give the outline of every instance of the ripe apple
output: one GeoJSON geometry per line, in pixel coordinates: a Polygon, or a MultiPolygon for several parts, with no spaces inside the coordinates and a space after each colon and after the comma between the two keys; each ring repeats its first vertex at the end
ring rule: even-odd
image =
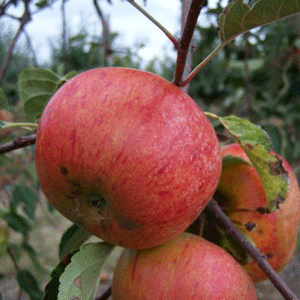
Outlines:
{"type": "MultiPolygon", "coordinates": [[[[4,109],[0,109],[0,121],[4,121],[9,122],[13,121],[13,116],[8,110],[4,109]]],[[[11,132],[11,130],[10,128],[0,129],[0,141],[7,137],[11,132]]]]}
{"type": "Polygon", "coordinates": [[[192,234],[184,233],[171,240],[164,244],[154,248],[142,250],[137,250],[127,249],[123,251],[118,261],[114,274],[112,286],[112,295],[114,300],[166,300],[164,299],[173,300],[233,300],[231,299],[248,300],[257,299],[253,283],[250,278],[240,265],[224,250],[216,245],[202,238],[192,234]]]}
{"type": "Polygon", "coordinates": [[[181,233],[192,223],[204,208],[215,191],[221,172],[221,160],[220,147],[214,129],[197,104],[178,87],[156,75],[139,70],[120,68],[101,68],[85,72],[71,79],[58,90],[47,105],[41,117],[37,133],[36,148],[36,167],[42,189],[50,202],[65,216],[89,232],[111,243],[130,248],[147,248],[161,244],[181,233]]]}
{"type": "MultiPolygon", "coordinates": [[[[269,263],[276,271],[280,271],[289,261],[294,253],[297,241],[297,232],[300,216],[300,193],[296,177],[290,165],[282,157],[278,156],[282,161],[282,165],[288,175],[289,185],[287,197],[283,203],[279,204],[279,209],[270,213],[263,213],[260,208],[268,206],[263,186],[259,176],[256,170],[252,165],[248,165],[241,163],[230,165],[223,168],[221,177],[215,197],[218,202],[225,210],[230,218],[242,232],[254,242],[261,253],[265,255],[269,263]]],[[[268,278],[255,262],[245,263],[244,267],[254,282],[261,281],[268,278]]],[[[251,164],[249,159],[241,147],[237,144],[231,144],[222,148],[222,155],[225,156],[229,155],[241,158],[251,164]]]]}

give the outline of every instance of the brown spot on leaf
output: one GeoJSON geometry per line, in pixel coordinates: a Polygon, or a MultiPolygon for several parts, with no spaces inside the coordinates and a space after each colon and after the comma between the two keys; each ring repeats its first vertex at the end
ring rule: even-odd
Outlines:
{"type": "Polygon", "coordinates": [[[270,170],[270,174],[274,176],[278,176],[282,174],[284,170],[282,166],[282,162],[279,160],[276,162],[269,163],[270,170]]]}
{"type": "Polygon", "coordinates": [[[75,278],[74,281],[74,285],[80,290],[82,290],[82,280],[81,276],[79,276],[75,278]]]}

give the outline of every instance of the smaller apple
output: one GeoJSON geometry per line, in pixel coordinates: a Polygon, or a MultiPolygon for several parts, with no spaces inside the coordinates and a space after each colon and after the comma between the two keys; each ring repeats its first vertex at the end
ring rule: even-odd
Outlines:
{"type": "MultiPolygon", "coordinates": [[[[281,157],[277,155],[282,161],[282,165],[288,175],[289,186],[287,196],[284,202],[279,205],[279,209],[270,213],[264,212],[260,209],[267,206],[267,201],[263,186],[259,176],[245,152],[238,144],[231,144],[222,148],[222,157],[229,155],[241,158],[250,164],[239,163],[226,166],[223,170],[215,196],[216,199],[232,221],[243,233],[253,241],[261,253],[265,255],[269,263],[276,271],[280,271],[289,261],[294,253],[297,242],[297,232],[300,216],[300,193],[296,177],[290,165],[281,157]]],[[[245,263],[244,267],[254,282],[265,280],[267,277],[256,263],[252,260],[245,263]]],[[[211,240],[206,234],[205,238],[211,240]]]]}
{"type": "MultiPolygon", "coordinates": [[[[8,110],[4,109],[0,109],[0,121],[10,122],[13,121],[13,116],[8,110]]],[[[7,137],[11,132],[11,129],[7,128],[0,130],[0,141],[7,137]]]]}
{"type": "Polygon", "coordinates": [[[202,238],[192,234],[187,233],[183,233],[167,243],[157,247],[145,250],[124,250],[119,259],[114,274],[112,286],[112,295],[114,300],[207,300],[233,300],[231,299],[248,300],[257,299],[254,286],[250,278],[243,269],[226,251],[212,243],[202,238]]]}

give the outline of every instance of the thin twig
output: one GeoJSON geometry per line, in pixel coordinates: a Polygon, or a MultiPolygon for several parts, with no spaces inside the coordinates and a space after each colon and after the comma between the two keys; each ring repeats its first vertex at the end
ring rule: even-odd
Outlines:
{"type": "Polygon", "coordinates": [[[185,66],[189,48],[193,35],[196,24],[202,7],[204,0],[192,0],[192,1],[186,20],[179,45],[177,57],[176,66],[173,82],[174,84],[180,86],[182,78],[185,66]]]}
{"type": "Polygon", "coordinates": [[[112,53],[113,52],[110,45],[110,36],[109,21],[107,17],[105,17],[103,13],[97,0],[93,0],[93,3],[102,25],[102,38],[103,50],[104,64],[105,67],[109,66],[109,57],[112,53]]]}
{"type": "Polygon", "coordinates": [[[207,206],[207,209],[212,212],[215,217],[222,223],[226,230],[232,237],[236,239],[240,246],[244,248],[261,268],[263,272],[267,275],[270,280],[283,296],[287,300],[300,300],[290,289],[286,284],[269,264],[262,254],[260,253],[258,249],[254,247],[240,231],[235,227],[231,221],[227,216],[222,210],[218,204],[216,200],[212,199],[207,206]]]}
{"type": "Polygon", "coordinates": [[[25,25],[31,20],[31,17],[29,9],[29,2],[25,1],[24,0],[24,4],[25,6],[23,15],[20,21],[20,24],[18,29],[10,44],[2,65],[0,71],[0,86],[8,68],[13,52],[15,46],[17,41],[20,36],[20,35],[24,29],[25,25]]]}
{"type": "Polygon", "coordinates": [[[168,37],[173,44],[176,50],[177,48],[178,50],[179,44],[176,38],[160,23],[155,19],[145,10],[140,6],[133,0],[125,0],[128,2],[132,5],[137,9],[153,23],[168,37]]]}
{"type": "Polygon", "coordinates": [[[33,134],[31,135],[19,137],[10,142],[0,145],[0,155],[5,153],[8,152],[21,148],[31,145],[35,144],[36,140],[36,134],[33,134]]]}

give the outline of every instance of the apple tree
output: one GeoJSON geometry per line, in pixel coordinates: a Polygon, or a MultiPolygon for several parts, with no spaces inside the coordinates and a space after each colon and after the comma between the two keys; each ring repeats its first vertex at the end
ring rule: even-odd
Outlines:
{"type": "MultiPolygon", "coordinates": [[[[276,274],[289,260],[295,249],[300,216],[299,187],[293,170],[285,160],[273,151],[270,137],[261,127],[249,121],[243,106],[244,118],[234,115],[222,115],[212,111],[204,112],[188,94],[188,87],[221,50],[253,29],[300,13],[300,4],[293,0],[280,1],[258,0],[248,4],[240,0],[231,1],[218,16],[218,45],[191,71],[193,49],[191,45],[197,22],[204,1],[192,0],[185,8],[181,37],[177,38],[135,1],[127,0],[131,4],[164,32],[177,51],[177,56],[172,82],[154,74],[135,69],[110,67],[92,69],[77,75],[74,71],[61,75],[49,70],[37,68],[24,69],[20,72],[18,86],[25,122],[0,121],[2,131],[18,130],[21,134],[16,138],[1,145],[0,152],[8,159],[26,160],[22,180],[12,191],[6,190],[11,196],[11,202],[1,209],[0,214],[6,225],[1,232],[1,250],[8,252],[15,263],[17,255],[17,247],[8,246],[8,227],[21,234],[21,244],[37,270],[42,273],[43,266],[38,260],[30,243],[30,232],[35,216],[35,205],[42,190],[52,206],[74,223],[63,235],[59,245],[60,262],[51,274],[51,278],[43,292],[37,279],[27,269],[21,270],[16,263],[18,284],[34,299],[95,299],[101,275],[117,246],[126,248],[118,261],[112,287],[97,298],[134,299],[150,299],[154,288],[157,298],[172,299],[206,299],[238,295],[239,299],[256,299],[253,282],[260,280],[256,275],[260,272],[271,280],[285,299],[299,299],[276,274]],[[85,244],[91,234],[99,237],[103,241],[85,244]],[[213,265],[206,264],[203,255],[213,261],[213,265]],[[187,276],[188,281],[178,281],[179,276],[187,276]],[[227,270],[231,277],[223,277],[227,270]],[[266,242],[271,249],[265,250],[266,242]]],[[[5,94],[1,91],[1,106],[7,105],[5,94]]]]}

